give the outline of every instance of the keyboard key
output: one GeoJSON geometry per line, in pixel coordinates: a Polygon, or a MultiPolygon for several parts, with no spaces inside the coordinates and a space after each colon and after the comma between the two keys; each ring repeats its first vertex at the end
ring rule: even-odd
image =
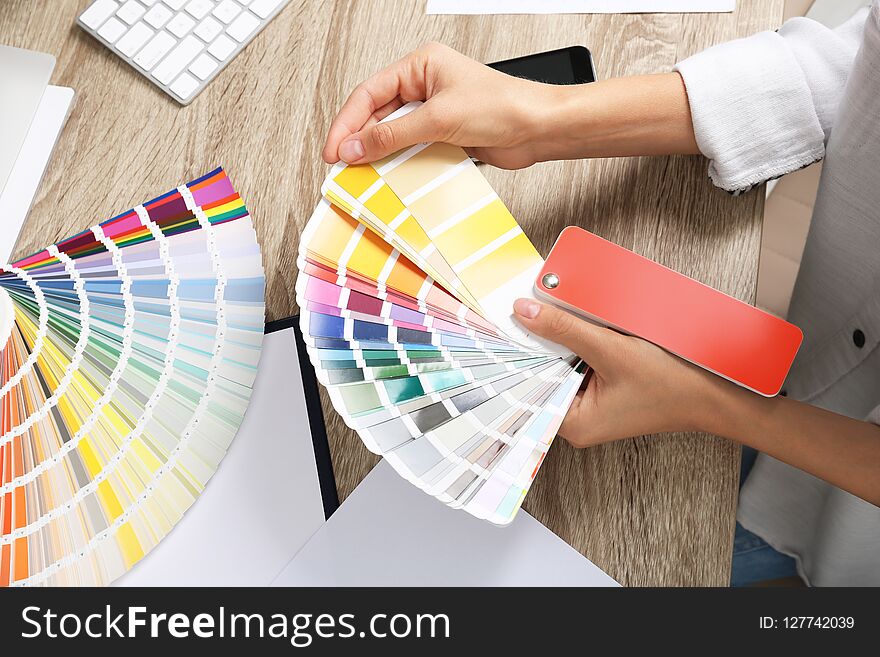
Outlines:
{"type": "Polygon", "coordinates": [[[187,73],[183,73],[174,83],[170,85],[170,89],[181,98],[185,100],[189,98],[197,88],[199,83],[195,78],[187,73]]]}
{"type": "Polygon", "coordinates": [[[183,37],[195,24],[194,20],[184,14],[178,14],[167,24],[166,29],[179,38],[183,37]]]}
{"type": "Polygon", "coordinates": [[[110,17],[119,7],[118,3],[113,0],[98,0],[86,9],[79,18],[87,26],[95,30],[110,17]]]}
{"type": "Polygon", "coordinates": [[[175,11],[179,11],[186,3],[189,0],[163,0],[165,4],[175,11]]]}
{"type": "Polygon", "coordinates": [[[116,13],[117,18],[118,17],[131,26],[138,21],[145,12],[145,8],[136,0],[129,0],[123,5],[122,5],[116,13]]]}
{"type": "Polygon", "coordinates": [[[156,4],[145,14],[144,19],[148,24],[157,29],[160,29],[173,16],[173,12],[164,5],[162,4],[156,4]]]}
{"type": "Polygon", "coordinates": [[[202,54],[193,62],[188,70],[204,82],[216,69],[218,65],[217,61],[207,54],[202,54]]]}
{"type": "Polygon", "coordinates": [[[214,7],[214,3],[210,0],[191,0],[184,10],[198,20],[200,20],[206,16],[214,7]]]}
{"type": "Polygon", "coordinates": [[[149,8],[155,5],[160,1],[158,0],[140,0],[140,2],[149,8]]]}
{"type": "Polygon", "coordinates": [[[240,5],[233,0],[223,0],[213,11],[213,15],[220,19],[223,23],[228,25],[241,11],[240,5]]]}
{"type": "Polygon", "coordinates": [[[251,11],[257,14],[260,18],[265,19],[282,3],[282,0],[256,0],[250,7],[251,11]]]}
{"type": "Polygon", "coordinates": [[[240,43],[243,43],[254,31],[260,24],[260,21],[252,14],[245,12],[240,15],[227,29],[227,33],[240,43]]]}
{"type": "Polygon", "coordinates": [[[212,42],[223,30],[223,26],[216,20],[209,16],[208,16],[194,29],[194,34],[203,40],[208,43],[212,42]]]}
{"type": "Polygon", "coordinates": [[[98,35],[105,39],[108,43],[113,44],[121,36],[126,32],[128,28],[125,24],[114,17],[112,17],[106,21],[98,31],[98,35]]]}
{"type": "Polygon", "coordinates": [[[154,33],[154,31],[148,27],[142,22],[138,22],[115,45],[116,49],[122,54],[127,57],[131,57],[141,49],[154,33]]]}
{"type": "Polygon", "coordinates": [[[236,48],[236,43],[224,35],[220,35],[211,45],[208,50],[209,53],[220,61],[224,61],[236,48]]]}
{"type": "Polygon", "coordinates": [[[176,78],[193,60],[204,48],[204,44],[197,38],[193,35],[187,35],[152,72],[153,77],[157,79],[161,84],[166,85],[176,78]]]}
{"type": "Polygon", "coordinates": [[[146,71],[150,71],[171,49],[177,42],[172,36],[163,31],[159,31],[137,54],[133,60],[135,64],[146,71]]]}

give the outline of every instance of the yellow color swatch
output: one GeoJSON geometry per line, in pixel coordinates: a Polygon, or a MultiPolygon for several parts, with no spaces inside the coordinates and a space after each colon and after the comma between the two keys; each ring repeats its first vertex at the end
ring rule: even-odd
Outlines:
{"type": "Polygon", "coordinates": [[[116,533],[116,537],[126,564],[127,568],[130,568],[136,563],[143,558],[144,553],[140,543],[130,523],[126,522],[121,525],[116,533]]]}
{"type": "Polygon", "coordinates": [[[515,221],[501,201],[497,199],[443,233],[434,238],[433,242],[454,268],[461,262],[483,247],[489,244],[517,226],[515,221]]]}
{"type": "Polygon", "coordinates": [[[379,179],[378,173],[370,165],[350,165],[343,168],[334,178],[337,184],[343,188],[355,198],[359,197],[374,183],[379,179]]]}
{"type": "Polygon", "coordinates": [[[459,273],[462,280],[466,280],[469,287],[477,298],[483,298],[494,292],[504,284],[511,279],[511,272],[520,272],[522,263],[531,261],[535,252],[534,247],[525,234],[521,233],[494,251],[459,273]]]}
{"type": "Polygon", "coordinates": [[[429,146],[393,169],[382,174],[382,178],[391,186],[400,199],[404,199],[445,173],[450,169],[470,159],[460,147],[442,143],[434,143],[429,146]]]}
{"type": "Polygon", "coordinates": [[[434,236],[437,230],[446,222],[464,209],[475,205],[488,195],[497,197],[488,182],[475,167],[465,167],[459,173],[444,182],[410,204],[410,210],[413,215],[417,216],[420,223],[430,235],[434,236]]]}

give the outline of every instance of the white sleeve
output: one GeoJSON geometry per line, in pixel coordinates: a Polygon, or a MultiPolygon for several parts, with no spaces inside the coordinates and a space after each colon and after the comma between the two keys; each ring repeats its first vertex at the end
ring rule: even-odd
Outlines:
{"type": "MultiPolygon", "coordinates": [[[[826,141],[832,129],[836,112],[852,62],[861,42],[868,11],[867,6],[839,28],[832,30],[812,20],[801,18],[790,19],[776,32],[770,31],[715,46],[678,63],[675,68],[682,76],[687,90],[697,143],[702,153],[710,159],[709,174],[715,185],[732,192],[738,192],[823,159],[826,141]]],[[[880,9],[876,3],[871,11],[871,20],[878,20],[880,9]]]]}

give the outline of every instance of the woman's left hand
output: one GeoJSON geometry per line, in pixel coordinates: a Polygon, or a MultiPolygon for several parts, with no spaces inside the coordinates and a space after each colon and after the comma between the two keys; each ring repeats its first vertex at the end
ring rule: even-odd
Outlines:
{"type": "Polygon", "coordinates": [[[642,339],[625,335],[587,322],[557,308],[528,299],[520,299],[514,305],[516,319],[531,332],[568,348],[582,358],[593,370],[585,388],[579,392],[558,433],[575,447],[584,447],[633,436],[679,430],[701,430],[708,425],[712,395],[730,384],[642,339]]]}

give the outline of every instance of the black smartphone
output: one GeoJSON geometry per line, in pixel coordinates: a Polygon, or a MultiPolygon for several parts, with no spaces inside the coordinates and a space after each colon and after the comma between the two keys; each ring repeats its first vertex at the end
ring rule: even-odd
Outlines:
{"type": "Polygon", "coordinates": [[[488,64],[490,67],[510,75],[544,83],[564,85],[594,82],[596,78],[591,53],[585,46],[572,46],[564,48],[520,57],[488,64]]]}

